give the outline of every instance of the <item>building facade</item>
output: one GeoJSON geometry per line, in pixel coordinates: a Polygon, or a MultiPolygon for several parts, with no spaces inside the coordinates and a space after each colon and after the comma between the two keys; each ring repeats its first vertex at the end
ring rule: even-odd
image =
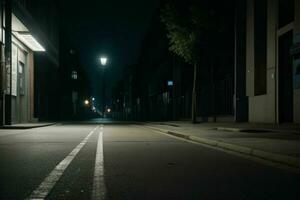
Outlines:
{"type": "MultiPolygon", "coordinates": [[[[60,114],[60,120],[77,120],[84,119],[90,117],[91,112],[89,112],[91,107],[84,104],[85,100],[89,100],[92,104],[93,103],[90,90],[90,85],[83,67],[80,62],[78,51],[74,50],[66,40],[61,41],[60,50],[61,55],[60,60],[60,69],[59,73],[60,81],[61,85],[59,90],[60,92],[60,108],[58,113],[60,114]]],[[[60,37],[65,38],[67,37],[60,37]]]]}
{"type": "Polygon", "coordinates": [[[57,74],[59,64],[58,57],[58,28],[57,24],[58,17],[57,10],[54,3],[50,1],[18,0],[1,0],[1,29],[0,29],[1,43],[1,125],[7,125],[21,123],[34,122],[41,118],[48,119],[50,115],[45,115],[44,110],[51,110],[51,104],[56,101],[51,101],[51,96],[55,95],[52,91],[56,89],[55,78],[57,74]],[[41,100],[42,95],[46,101],[41,100]]]}
{"type": "Polygon", "coordinates": [[[299,49],[300,39],[300,15],[298,11],[300,10],[300,2],[295,0],[247,0],[237,2],[236,23],[236,81],[235,85],[236,89],[236,113],[237,121],[259,122],[266,123],[300,123],[300,118],[300,86],[299,82],[300,53],[299,49]],[[245,120],[238,120],[243,118],[245,120]],[[247,116],[241,116],[246,114],[247,116]]]}

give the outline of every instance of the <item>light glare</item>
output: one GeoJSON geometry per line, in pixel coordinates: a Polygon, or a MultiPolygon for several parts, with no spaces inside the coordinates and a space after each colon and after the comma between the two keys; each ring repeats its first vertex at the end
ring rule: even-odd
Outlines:
{"type": "Polygon", "coordinates": [[[43,52],[46,51],[44,47],[30,34],[28,33],[19,33],[17,31],[14,35],[22,42],[33,51],[39,51],[43,52]]]}
{"type": "Polygon", "coordinates": [[[107,63],[107,58],[106,57],[102,57],[100,58],[101,64],[101,65],[105,66],[107,63]]]}

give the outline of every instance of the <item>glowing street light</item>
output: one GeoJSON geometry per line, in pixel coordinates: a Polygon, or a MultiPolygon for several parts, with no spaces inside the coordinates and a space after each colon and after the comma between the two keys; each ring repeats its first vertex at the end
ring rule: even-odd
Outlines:
{"type": "Polygon", "coordinates": [[[102,66],[105,66],[107,63],[107,59],[108,61],[107,57],[101,57],[100,60],[102,66]]]}
{"type": "Polygon", "coordinates": [[[103,67],[102,66],[102,71],[101,69],[102,73],[102,112],[104,115],[105,111],[106,104],[105,101],[106,103],[105,90],[105,75],[104,75],[106,67],[104,67],[106,65],[107,65],[108,58],[104,56],[101,56],[100,58],[100,62],[103,67]]]}
{"type": "Polygon", "coordinates": [[[89,101],[87,100],[85,100],[84,103],[85,105],[89,105],[89,101]]]}
{"type": "Polygon", "coordinates": [[[109,109],[108,107],[107,112],[110,113],[111,111],[110,107],[109,109]]]}
{"type": "Polygon", "coordinates": [[[93,96],[92,101],[95,101],[95,98],[93,96]]]}

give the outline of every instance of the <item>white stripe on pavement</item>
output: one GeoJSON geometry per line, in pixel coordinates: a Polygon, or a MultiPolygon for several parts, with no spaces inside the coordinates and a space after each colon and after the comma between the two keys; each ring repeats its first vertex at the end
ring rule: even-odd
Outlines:
{"type": "Polygon", "coordinates": [[[106,187],[104,177],[104,166],[103,143],[103,131],[102,133],[103,128],[101,127],[102,128],[100,132],[99,132],[97,148],[95,164],[94,175],[93,183],[92,200],[103,200],[105,199],[106,191],[106,187]]]}
{"type": "Polygon", "coordinates": [[[50,192],[61,177],[66,169],[78,153],[86,143],[90,137],[95,131],[98,127],[98,126],[92,130],[81,142],[81,143],[76,146],[69,155],[56,166],[52,171],[44,180],[31,194],[31,195],[27,198],[31,200],[36,199],[34,200],[41,199],[45,199],[50,192]]]}

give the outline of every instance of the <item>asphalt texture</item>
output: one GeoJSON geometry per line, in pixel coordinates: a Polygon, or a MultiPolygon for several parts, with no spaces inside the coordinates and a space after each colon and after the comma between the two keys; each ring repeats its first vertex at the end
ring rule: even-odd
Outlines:
{"type": "Polygon", "coordinates": [[[36,189],[40,186],[59,163],[63,160],[97,127],[75,156],[74,153],[70,163],[62,173],[57,182],[53,183],[53,187],[48,187],[48,192],[45,199],[105,199],[109,200],[130,199],[161,199],[165,200],[212,199],[300,199],[300,175],[293,172],[273,167],[238,156],[181,140],[153,131],[140,125],[125,123],[104,123],[93,121],[88,123],[69,123],[40,128],[25,130],[1,130],[0,137],[0,199],[28,199],[36,189]],[[95,183],[101,185],[96,191],[101,195],[96,198],[92,196],[95,190],[95,183]],[[95,167],[96,155],[101,156],[99,168],[95,167]],[[101,178],[94,176],[96,170],[100,170],[101,178]],[[103,140],[99,141],[100,132],[102,132],[103,140]]]}

